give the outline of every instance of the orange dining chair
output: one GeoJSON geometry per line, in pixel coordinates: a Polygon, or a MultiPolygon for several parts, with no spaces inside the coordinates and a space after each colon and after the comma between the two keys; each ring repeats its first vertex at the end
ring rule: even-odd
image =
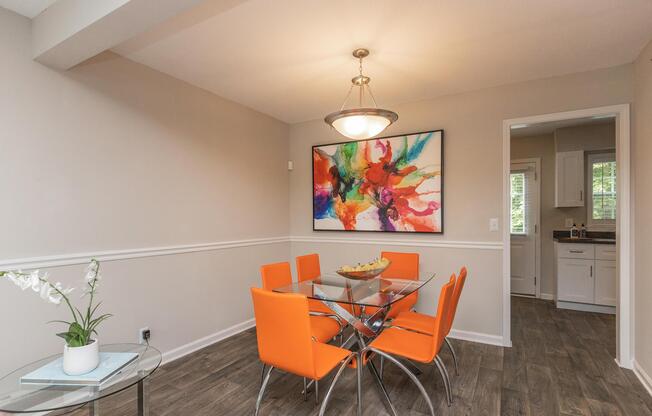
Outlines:
{"type": "MultiPolygon", "coordinates": [[[[275,288],[290,285],[292,282],[291,268],[289,262],[281,262],[279,263],[269,264],[261,266],[261,272],[263,287],[266,290],[270,291],[275,288]]],[[[343,326],[338,319],[334,319],[328,316],[318,315],[314,315],[309,318],[312,330],[312,335],[318,342],[328,342],[342,333],[343,326]]]]}
{"type": "MultiPolygon", "coordinates": [[[[319,255],[315,253],[296,257],[297,278],[300,283],[307,280],[313,280],[321,276],[321,271],[319,255]]],[[[345,327],[349,324],[340,318],[327,306],[321,301],[313,299],[309,299],[309,307],[312,314],[321,314],[335,318],[345,327]]],[[[343,303],[339,303],[339,305],[349,312],[351,312],[351,305],[343,303]]]]}
{"type": "MultiPolygon", "coordinates": [[[[419,280],[419,253],[388,252],[384,250],[381,254],[381,258],[387,258],[391,263],[383,272],[381,277],[411,280],[419,280]]],[[[416,304],[418,297],[417,291],[392,304],[387,314],[387,319],[393,319],[400,313],[404,311],[409,311],[416,304]]],[[[377,313],[380,308],[372,307],[367,307],[364,312],[369,315],[373,315],[377,313]]]]}
{"type": "MultiPolygon", "coordinates": [[[[297,278],[300,283],[307,280],[313,280],[321,275],[320,263],[318,254],[310,254],[296,257],[296,262],[297,278]]],[[[308,299],[310,312],[329,315],[333,315],[333,311],[322,302],[318,300],[308,299]]]]}
{"type": "MultiPolygon", "coordinates": [[[[453,324],[457,308],[465,282],[467,275],[467,267],[462,267],[456,280],[451,307],[446,311],[445,322],[445,342],[449,349],[452,355],[456,372],[459,376],[458,358],[455,351],[448,337],[453,324]]],[[[432,334],[434,330],[434,324],[437,318],[431,316],[414,312],[408,311],[400,313],[392,322],[392,325],[402,328],[427,334],[432,334]]]]}
{"type": "MultiPolygon", "coordinates": [[[[383,272],[382,277],[403,279],[410,280],[419,280],[419,253],[388,252],[384,251],[381,254],[381,258],[387,258],[391,262],[387,269],[383,272]]],[[[393,318],[403,311],[408,311],[414,307],[418,299],[418,292],[414,292],[392,305],[388,318],[393,318]]]]}
{"type": "MultiPolygon", "coordinates": [[[[309,378],[317,382],[339,366],[322,405],[324,410],[333,388],[347,365],[353,362],[357,354],[348,350],[328,344],[317,342],[313,339],[307,299],[303,294],[283,294],[257,288],[251,288],[255,319],[258,350],[264,369],[268,366],[256,401],[255,416],[259,413],[261,403],[274,368],[305,378],[309,378]]],[[[357,398],[359,415],[361,408],[360,384],[361,380],[361,368],[357,368],[358,390],[357,398]]]]}
{"type": "Polygon", "coordinates": [[[441,359],[438,355],[444,342],[445,320],[446,312],[451,306],[456,275],[452,275],[449,282],[442,286],[438,302],[438,311],[433,334],[429,335],[393,327],[386,329],[363,350],[363,356],[370,352],[375,353],[395,364],[406,373],[417,386],[425,399],[432,415],[434,416],[434,409],[429,396],[415,375],[400,362],[395,356],[409,360],[427,364],[434,362],[439,370],[445,387],[449,407],[452,402],[450,384],[446,370],[441,359]]]}

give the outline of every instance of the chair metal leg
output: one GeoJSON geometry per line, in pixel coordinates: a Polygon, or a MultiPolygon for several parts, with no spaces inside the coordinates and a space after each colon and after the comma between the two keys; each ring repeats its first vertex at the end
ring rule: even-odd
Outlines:
{"type": "Polygon", "coordinates": [[[342,373],[346,367],[347,364],[352,361],[352,359],[356,357],[356,353],[352,353],[343,361],[338,370],[332,381],[328,390],[325,396],[320,409],[319,416],[323,416],[325,412],[327,405],[333,390],[342,373]]]}
{"type": "Polygon", "coordinates": [[[266,365],[264,362],[262,366],[261,377],[261,383],[260,381],[261,386],[262,386],[264,379],[265,375],[266,365]]]}
{"type": "Polygon", "coordinates": [[[319,403],[319,387],[318,380],[314,380],[315,392],[315,405],[318,405],[319,403]]]}
{"type": "Polygon", "coordinates": [[[447,401],[449,408],[452,404],[452,391],[450,386],[450,382],[447,371],[443,362],[438,355],[435,359],[435,364],[436,364],[442,378],[445,389],[447,401]]]}
{"type": "Polygon", "coordinates": [[[380,360],[379,371],[380,379],[383,380],[384,370],[384,357],[382,356],[380,356],[380,360]]]}
{"type": "Polygon", "coordinates": [[[433,406],[429,396],[426,391],[424,387],[415,375],[406,367],[398,360],[386,353],[377,349],[368,347],[368,350],[380,355],[382,357],[384,357],[398,366],[413,382],[417,386],[429,407],[431,415],[434,416],[435,414],[433,406]]]}
{"type": "Polygon", "coordinates": [[[255,416],[258,416],[260,405],[262,401],[264,394],[265,391],[269,381],[272,371],[275,368],[271,365],[267,372],[264,379],[257,399],[255,411],[255,416]]]}
{"type": "Polygon", "coordinates": [[[308,392],[308,387],[307,378],[305,377],[303,377],[303,391],[304,401],[307,401],[308,397],[307,398],[308,392]]]}
{"type": "Polygon", "coordinates": [[[449,349],[452,355],[454,363],[455,371],[456,375],[459,376],[459,372],[458,361],[456,353],[452,345],[452,344],[448,338],[444,338],[445,342],[449,349]]]}

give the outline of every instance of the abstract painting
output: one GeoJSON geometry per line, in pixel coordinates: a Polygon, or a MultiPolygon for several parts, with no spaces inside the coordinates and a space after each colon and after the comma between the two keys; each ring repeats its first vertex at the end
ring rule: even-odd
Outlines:
{"type": "Polygon", "coordinates": [[[313,230],[326,230],[443,233],[443,130],[335,144],[312,146],[313,167],[313,230]]]}

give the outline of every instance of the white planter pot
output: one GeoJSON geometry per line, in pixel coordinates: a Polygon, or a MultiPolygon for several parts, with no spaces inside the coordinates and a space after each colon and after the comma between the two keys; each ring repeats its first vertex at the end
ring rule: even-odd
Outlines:
{"type": "Polygon", "coordinates": [[[67,345],[64,346],[63,362],[63,370],[66,374],[74,376],[88,373],[95,369],[99,364],[99,342],[96,340],[92,340],[90,344],[80,347],[70,347],[67,345]]]}

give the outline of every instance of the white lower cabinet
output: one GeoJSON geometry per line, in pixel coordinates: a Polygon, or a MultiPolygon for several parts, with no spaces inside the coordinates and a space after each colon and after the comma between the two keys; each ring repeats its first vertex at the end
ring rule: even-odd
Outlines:
{"type": "Polygon", "coordinates": [[[594,260],[578,259],[560,258],[557,263],[558,267],[558,299],[563,301],[587,303],[594,303],[594,295],[593,270],[594,260]]]}
{"type": "Polygon", "coordinates": [[[602,305],[616,306],[617,302],[617,270],[615,261],[607,260],[595,260],[595,303],[602,305]]]}
{"type": "Polygon", "coordinates": [[[610,246],[595,248],[590,244],[556,243],[556,264],[557,296],[558,306],[576,309],[572,304],[577,304],[578,309],[585,310],[606,311],[616,311],[609,308],[617,305],[617,286],[618,278],[614,247],[610,246]]]}

